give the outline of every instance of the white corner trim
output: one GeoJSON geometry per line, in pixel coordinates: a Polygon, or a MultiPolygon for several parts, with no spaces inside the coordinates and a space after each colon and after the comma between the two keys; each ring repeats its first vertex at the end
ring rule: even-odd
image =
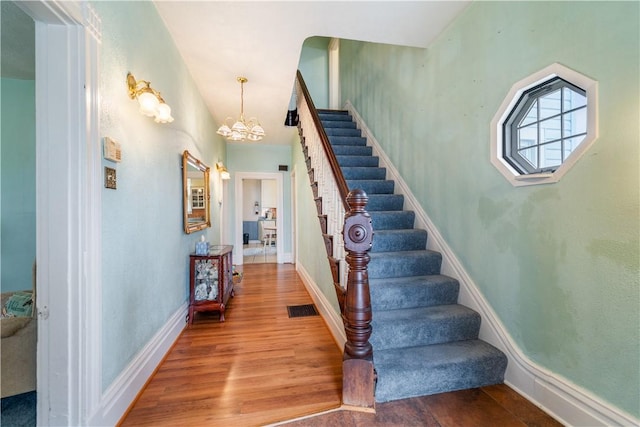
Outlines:
{"type": "Polygon", "coordinates": [[[282,263],[294,263],[293,259],[293,255],[292,252],[286,252],[282,254],[282,263]]]}
{"type": "Polygon", "coordinates": [[[83,425],[92,414],[99,410],[102,357],[101,215],[99,113],[99,58],[101,31],[100,18],[88,3],[83,1],[39,1],[15,2],[35,22],[36,52],[36,246],[38,294],[37,395],[37,425],[83,425]]]}
{"type": "Polygon", "coordinates": [[[425,229],[428,233],[428,249],[439,251],[442,255],[442,273],[455,278],[460,282],[459,302],[477,311],[482,318],[480,338],[499,348],[507,355],[508,363],[505,382],[556,419],[566,425],[611,426],[639,426],[640,420],[576,385],[567,379],[546,369],[530,360],[519,348],[470,276],[415,197],[358,113],[348,100],[344,108],[350,112],[366,140],[372,147],[374,155],[380,157],[380,166],[387,169],[387,178],[396,181],[396,194],[403,194],[405,198],[405,209],[413,210],[416,215],[416,227],[425,229]]]}
{"type": "Polygon", "coordinates": [[[296,263],[296,269],[312,299],[318,308],[329,329],[341,351],[343,351],[346,340],[346,335],[343,322],[339,313],[336,313],[331,304],[326,297],[321,291],[310,275],[300,263],[296,263]]]}
{"type": "Polygon", "coordinates": [[[136,398],[151,376],[162,361],[169,350],[185,328],[189,305],[185,302],[168,320],[165,324],[133,359],[103,394],[102,403],[102,411],[89,421],[88,426],[116,425],[136,398]]]}

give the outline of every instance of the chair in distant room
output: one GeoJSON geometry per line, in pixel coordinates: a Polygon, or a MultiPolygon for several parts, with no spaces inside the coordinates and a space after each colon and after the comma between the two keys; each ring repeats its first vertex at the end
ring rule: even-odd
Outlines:
{"type": "Polygon", "coordinates": [[[266,255],[266,250],[276,243],[277,234],[276,221],[262,221],[262,226],[263,248],[264,252],[266,255]]]}

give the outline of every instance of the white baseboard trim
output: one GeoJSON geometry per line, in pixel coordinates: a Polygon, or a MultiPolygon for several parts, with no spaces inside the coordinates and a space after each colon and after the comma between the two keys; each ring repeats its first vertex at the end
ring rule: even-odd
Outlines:
{"type": "Polygon", "coordinates": [[[286,252],[282,254],[282,263],[293,263],[293,254],[290,252],[286,252]]]}
{"type": "Polygon", "coordinates": [[[416,227],[425,229],[428,233],[428,248],[442,253],[442,273],[455,278],[460,282],[459,302],[477,311],[482,318],[480,338],[494,345],[505,353],[509,361],[505,378],[506,383],[564,425],[581,426],[640,426],[640,420],[576,385],[567,379],[551,372],[532,361],[521,351],[465,269],[417,200],[373,135],[351,103],[347,101],[344,108],[349,111],[363,135],[372,147],[374,155],[379,157],[381,166],[387,169],[387,178],[395,181],[397,194],[403,194],[405,198],[405,209],[414,210],[416,217],[416,227]]]}
{"type": "Polygon", "coordinates": [[[336,342],[341,351],[343,351],[346,340],[346,334],[344,330],[344,325],[341,317],[339,313],[336,313],[332,306],[326,297],[321,291],[313,279],[302,265],[298,262],[296,265],[296,269],[312,299],[313,300],[336,342]]]}
{"type": "Polygon", "coordinates": [[[103,394],[101,404],[102,410],[88,423],[93,426],[116,425],[132,403],[179,336],[186,325],[186,317],[188,313],[188,304],[184,303],[169,319],[166,323],[134,358],[103,394]]]}

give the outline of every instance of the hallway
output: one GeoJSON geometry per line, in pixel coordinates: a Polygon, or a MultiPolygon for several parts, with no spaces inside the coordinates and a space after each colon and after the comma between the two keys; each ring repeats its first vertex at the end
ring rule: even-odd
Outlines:
{"type": "Polygon", "coordinates": [[[192,327],[185,329],[124,420],[121,426],[216,426],[220,425],[257,426],[280,423],[320,412],[324,414],[291,422],[290,426],[303,427],[334,425],[359,427],[370,426],[559,426],[561,425],[507,386],[501,385],[402,400],[376,405],[377,414],[340,410],[342,355],[320,316],[289,318],[287,306],[313,303],[292,264],[261,264],[243,265],[244,276],[225,312],[226,322],[218,323],[218,313],[198,313],[192,327]]]}

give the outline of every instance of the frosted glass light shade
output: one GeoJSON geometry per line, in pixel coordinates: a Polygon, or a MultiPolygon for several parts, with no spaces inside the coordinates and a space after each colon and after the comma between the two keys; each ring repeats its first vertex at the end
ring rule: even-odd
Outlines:
{"type": "Polygon", "coordinates": [[[144,92],[139,94],[137,98],[139,103],[140,108],[140,112],[145,115],[151,117],[156,115],[156,111],[160,103],[157,97],[152,93],[148,92],[144,92]]]}
{"type": "Polygon", "coordinates": [[[226,137],[230,136],[232,132],[228,125],[224,124],[222,126],[221,125],[217,131],[217,134],[221,135],[225,137],[226,137]]]}
{"type": "Polygon", "coordinates": [[[172,116],[171,115],[171,108],[165,103],[160,103],[157,107],[155,121],[158,123],[169,123],[173,121],[174,120],[172,116]]]}

